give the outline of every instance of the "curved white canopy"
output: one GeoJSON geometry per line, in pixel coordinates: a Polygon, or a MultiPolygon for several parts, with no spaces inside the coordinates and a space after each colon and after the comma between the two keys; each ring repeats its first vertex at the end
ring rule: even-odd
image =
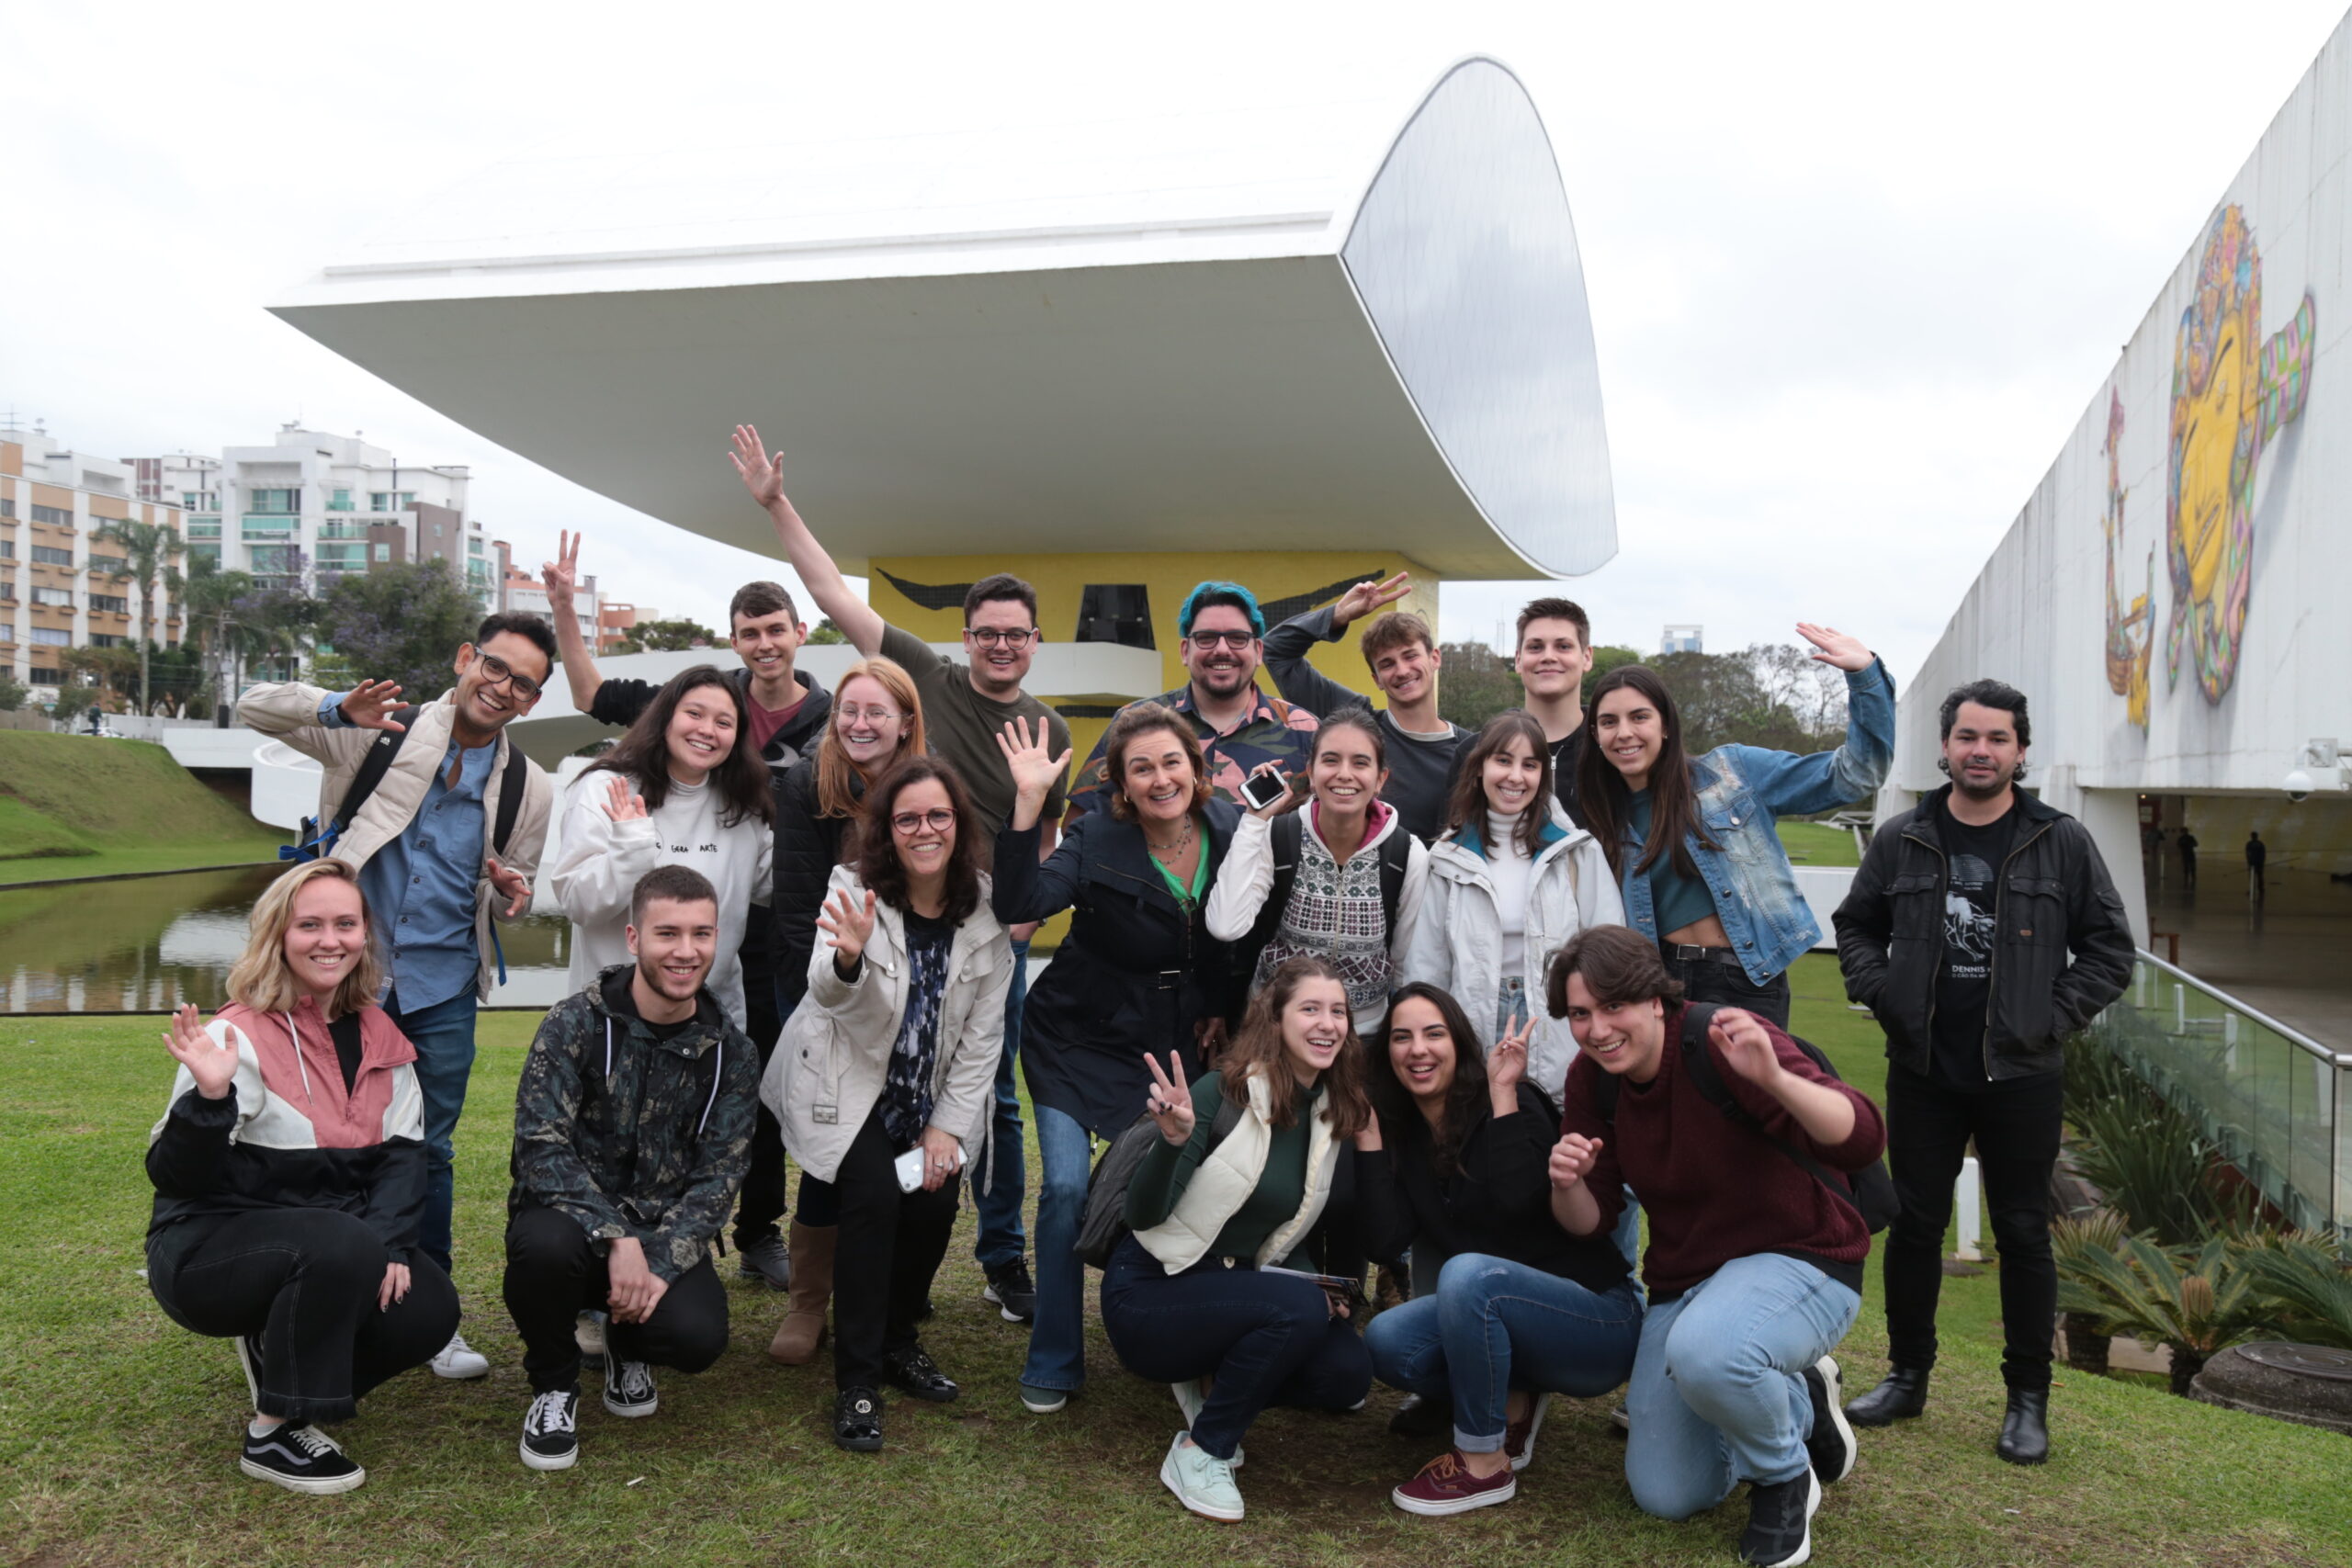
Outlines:
{"type": "Polygon", "coordinates": [[[1259,549],[1394,548],[1451,577],[1496,578],[1590,572],[1615,553],[1614,514],[1597,369],[1574,228],[1546,134],[1522,85],[1500,63],[1475,57],[1450,68],[1391,138],[1365,133],[1363,113],[1309,107],[827,142],[746,132],[717,112],[651,144],[541,152],[503,164],[413,210],[398,232],[294,288],[271,309],[302,331],[493,441],[649,514],[754,550],[771,545],[722,456],[729,427],[747,419],[786,455],[793,497],[853,570],[873,557],[1199,548],[1205,538],[1259,549]]]}

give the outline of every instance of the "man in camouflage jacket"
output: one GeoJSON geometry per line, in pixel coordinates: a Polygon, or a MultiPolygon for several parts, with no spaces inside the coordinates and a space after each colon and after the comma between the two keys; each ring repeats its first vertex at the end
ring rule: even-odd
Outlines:
{"type": "Polygon", "coordinates": [[[566,1468],[576,1455],[570,1442],[581,1355],[573,1336],[578,1312],[607,1310],[605,1404],[615,1415],[649,1416],[656,1404],[650,1365],[697,1372],[716,1359],[728,1340],[727,1301],[710,1256],[748,1166],[759,1069],[758,1052],[703,986],[716,947],[717,910],[708,882],[686,866],[660,866],[636,890],[628,935],[636,964],[614,966],[550,1010],[536,1034],[517,1089],[504,1298],[526,1345],[525,1368],[536,1396],[526,1427],[523,1459],[535,1469],[566,1468]]]}

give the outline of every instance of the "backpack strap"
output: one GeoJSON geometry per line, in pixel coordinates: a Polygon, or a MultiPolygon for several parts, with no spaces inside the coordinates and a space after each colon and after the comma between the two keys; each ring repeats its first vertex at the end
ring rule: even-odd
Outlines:
{"type": "Polygon", "coordinates": [[[396,730],[381,730],[364,754],[330,827],[336,836],[347,829],[380,784],[413,727],[421,709],[415,705],[402,705],[389,716],[402,727],[396,730]]]}
{"type": "Polygon", "coordinates": [[[1246,1101],[1238,1100],[1230,1095],[1221,1093],[1220,1108],[1211,1121],[1208,1150],[1214,1150],[1238,1126],[1247,1107],[1246,1101]]]}
{"type": "MultiPolygon", "coordinates": [[[[1739,1102],[1724,1080],[1709,1046],[1707,1032],[1718,1009],[1715,1004],[1689,1004],[1685,1006],[1681,1034],[1681,1056],[1696,1088],[1725,1118],[1758,1133],[1838,1200],[1860,1211],[1851,1178],[1831,1170],[1797,1144],[1772,1134],[1739,1102]]],[[[1799,1041],[1800,1049],[1834,1078],[1838,1076],[1815,1051],[1799,1041]]]]}
{"type": "Polygon", "coordinates": [[[1380,846],[1380,888],[1385,929],[1394,939],[1402,890],[1409,867],[1414,838],[1399,820],[1380,846]]]}
{"type": "Polygon", "coordinates": [[[507,741],[508,756],[500,779],[493,831],[494,852],[503,857],[527,793],[528,760],[510,738],[507,741]]]}
{"type": "Polygon", "coordinates": [[[1269,850],[1272,862],[1272,880],[1257,919],[1243,943],[1239,956],[1253,967],[1259,955],[1276,932],[1295,882],[1303,853],[1304,829],[1303,808],[1273,818],[1269,824],[1269,850]]]}

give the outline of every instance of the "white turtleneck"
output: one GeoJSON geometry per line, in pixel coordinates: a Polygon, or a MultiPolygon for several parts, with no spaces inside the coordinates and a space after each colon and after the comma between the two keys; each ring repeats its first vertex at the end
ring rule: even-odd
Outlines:
{"type": "Polygon", "coordinates": [[[1524,934],[1532,861],[1516,837],[1521,814],[1502,815],[1490,810],[1486,815],[1487,873],[1494,886],[1499,923],[1501,976],[1525,976],[1524,934]]]}

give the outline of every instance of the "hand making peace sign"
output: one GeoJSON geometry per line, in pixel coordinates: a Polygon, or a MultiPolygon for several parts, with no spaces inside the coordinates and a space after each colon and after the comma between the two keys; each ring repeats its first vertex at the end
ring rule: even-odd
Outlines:
{"type": "Polygon", "coordinates": [[[1183,1078],[1180,1055],[1171,1051],[1164,1072],[1156,1057],[1146,1052],[1145,1059],[1154,1079],[1146,1109],[1169,1144],[1181,1145],[1190,1138],[1196,1121],[1190,1088],[1183,1078]]]}

